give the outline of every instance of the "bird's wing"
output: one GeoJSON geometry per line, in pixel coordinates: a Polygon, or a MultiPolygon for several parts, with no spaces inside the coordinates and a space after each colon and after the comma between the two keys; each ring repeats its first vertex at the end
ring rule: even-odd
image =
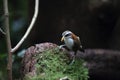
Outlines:
{"type": "Polygon", "coordinates": [[[81,46],[81,42],[80,37],[77,36],[77,38],[81,46]]]}
{"type": "Polygon", "coordinates": [[[84,52],[84,50],[79,37],[77,37],[79,41],[80,45],[80,46],[79,50],[83,52],[84,52]]]}

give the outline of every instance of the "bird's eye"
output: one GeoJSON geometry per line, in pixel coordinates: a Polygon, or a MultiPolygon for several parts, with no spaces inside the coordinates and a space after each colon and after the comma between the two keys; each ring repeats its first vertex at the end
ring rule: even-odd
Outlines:
{"type": "Polygon", "coordinates": [[[71,35],[72,34],[66,34],[65,37],[67,37],[71,35]]]}

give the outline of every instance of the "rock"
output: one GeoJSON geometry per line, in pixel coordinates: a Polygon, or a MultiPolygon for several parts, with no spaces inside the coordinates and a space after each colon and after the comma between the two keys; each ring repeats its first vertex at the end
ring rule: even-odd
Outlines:
{"type": "MultiPolygon", "coordinates": [[[[120,71],[120,52],[118,51],[109,50],[99,49],[87,49],[86,48],[85,53],[83,53],[79,51],[77,53],[76,58],[78,59],[82,59],[86,62],[83,65],[87,67],[89,71],[89,76],[90,76],[89,80],[120,80],[120,75],[119,77],[120,71]]],[[[23,77],[26,74],[33,76],[37,75],[36,74],[36,69],[34,65],[37,63],[37,59],[34,56],[43,52],[48,49],[53,49],[57,47],[57,45],[55,44],[46,42],[46,43],[37,44],[34,46],[30,46],[32,47],[28,48],[22,61],[22,70],[21,70],[23,77]]],[[[70,59],[72,55],[73,57],[74,52],[66,52],[69,54],[67,54],[70,59]]],[[[64,49],[61,51],[65,52],[66,50],[64,49]]]]}
{"type": "Polygon", "coordinates": [[[24,57],[22,61],[22,67],[21,72],[22,76],[23,76],[28,73],[30,72],[33,77],[36,73],[35,74],[36,69],[35,71],[35,66],[34,65],[36,64],[37,60],[34,56],[37,55],[37,54],[42,52],[48,49],[51,49],[56,47],[57,45],[56,44],[45,42],[47,43],[43,43],[37,44],[34,46],[29,47],[26,51],[24,57]]]}
{"type": "Polygon", "coordinates": [[[60,50],[59,48],[60,47],[55,44],[51,43],[46,42],[48,43],[35,44],[37,45],[33,46],[32,46],[26,50],[25,55],[22,61],[22,67],[21,71],[22,77],[23,80],[44,80],[42,79],[47,80],[80,80],[78,79],[83,80],[87,80],[88,78],[88,69],[83,65],[84,61],[81,59],[80,58],[75,60],[75,62],[71,65],[70,66],[71,59],[70,61],[71,53],[73,56],[73,53],[70,52],[70,53],[64,49],[60,50]],[[66,76],[68,77],[65,77],[66,76]]]}

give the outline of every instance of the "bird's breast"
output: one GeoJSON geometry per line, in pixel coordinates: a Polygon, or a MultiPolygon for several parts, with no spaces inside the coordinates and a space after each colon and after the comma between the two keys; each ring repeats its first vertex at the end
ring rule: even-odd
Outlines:
{"type": "Polygon", "coordinates": [[[71,51],[74,44],[73,38],[72,40],[71,38],[66,40],[65,39],[65,44],[71,51]]]}

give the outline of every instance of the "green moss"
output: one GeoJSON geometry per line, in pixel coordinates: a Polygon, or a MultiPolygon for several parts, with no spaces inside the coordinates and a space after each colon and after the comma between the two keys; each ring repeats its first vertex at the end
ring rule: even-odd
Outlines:
{"type": "Polygon", "coordinates": [[[36,76],[32,77],[28,77],[30,78],[26,80],[59,80],[59,79],[67,76],[70,80],[87,80],[88,78],[88,69],[83,66],[84,61],[82,60],[75,60],[75,63],[71,65],[68,64],[69,60],[69,58],[67,57],[65,52],[58,51],[60,50],[57,48],[53,49],[51,49],[43,52],[36,56],[37,59],[38,57],[38,61],[36,65],[35,65],[37,69],[37,73],[36,76]]]}

